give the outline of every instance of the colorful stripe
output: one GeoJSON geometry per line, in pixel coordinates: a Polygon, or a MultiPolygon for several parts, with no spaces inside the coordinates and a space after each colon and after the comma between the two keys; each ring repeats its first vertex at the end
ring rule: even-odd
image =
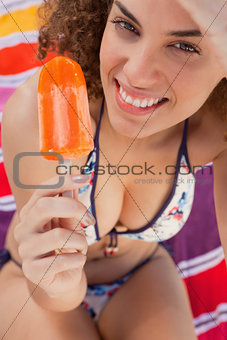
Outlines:
{"type": "Polygon", "coordinates": [[[0,76],[0,84],[5,87],[14,89],[24,83],[28,78],[32,76],[39,67],[34,67],[36,68],[28,69],[27,71],[12,75],[2,76],[0,76]]]}
{"type": "MultiPolygon", "coordinates": [[[[216,309],[208,314],[202,314],[198,317],[194,319],[194,324],[196,328],[196,332],[197,336],[214,328],[215,328],[219,325],[224,322],[227,322],[227,303],[223,303],[219,305],[218,305],[216,309]]],[[[217,338],[212,338],[215,339],[219,339],[217,338]]]]}
{"type": "Polygon", "coordinates": [[[2,115],[3,109],[6,103],[11,96],[14,92],[17,89],[15,88],[0,87],[0,123],[2,119],[2,115]]]}
{"type": "Polygon", "coordinates": [[[3,15],[0,19],[0,24],[1,28],[0,33],[0,37],[11,34],[15,32],[27,31],[31,31],[35,29],[38,29],[37,22],[36,13],[39,6],[32,6],[28,8],[23,10],[17,10],[7,14],[3,15]]]}
{"type": "Polygon", "coordinates": [[[14,12],[14,11],[26,9],[32,6],[37,5],[39,5],[44,1],[40,0],[31,0],[27,1],[23,0],[1,0],[0,5],[0,16],[2,16],[7,14],[10,12],[14,12]]]}
{"type": "MultiPolygon", "coordinates": [[[[14,79],[18,76],[14,74],[16,74],[28,71],[29,72],[36,67],[41,67],[49,60],[56,56],[56,53],[53,52],[48,54],[48,58],[41,60],[37,60],[38,47],[38,43],[22,43],[14,47],[6,48],[0,50],[0,76],[8,76],[14,79]]],[[[3,80],[8,78],[1,78],[0,77],[0,82],[1,86],[7,86],[8,80],[5,80],[5,84],[3,80]]],[[[28,72],[28,74],[24,74],[23,79],[26,80],[30,76],[28,72]]],[[[15,87],[19,86],[19,82],[15,87]]]]}
{"type": "Polygon", "coordinates": [[[226,302],[226,272],[225,261],[223,260],[220,264],[204,272],[188,278],[184,281],[187,287],[189,296],[191,303],[192,308],[194,317],[198,317],[200,315],[205,313],[209,313],[210,311],[215,310],[220,303],[226,302]]]}
{"type": "Polygon", "coordinates": [[[14,196],[12,195],[7,195],[9,196],[0,197],[0,211],[12,211],[16,210],[16,202],[15,204],[14,196]]]}
{"type": "Polygon", "coordinates": [[[36,30],[31,30],[33,31],[21,32],[16,32],[0,38],[0,50],[6,48],[12,47],[12,48],[19,44],[24,43],[31,43],[29,44],[37,43],[38,37],[38,31],[36,30]]]}
{"type": "Polygon", "coordinates": [[[182,278],[186,278],[208,270],[216,266],[221,263],[224,259],[224,254],[223,249],[221,246],[207,253],[192,259],[186,260],[188,261],[183,261],[178,263],[178,268],[179,272],[182,277],[182,278]]]}
{"type": "Polygon", "coordinates": [[[10,186],[8,180],[5,170],[4,164],[1,161],[0,166],[0,197],[3,197],[12,194],[10,186]]]}

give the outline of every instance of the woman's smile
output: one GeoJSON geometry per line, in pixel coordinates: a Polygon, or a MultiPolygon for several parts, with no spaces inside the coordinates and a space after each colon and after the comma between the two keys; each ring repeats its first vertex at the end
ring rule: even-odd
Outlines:
{"type": "Polygon", "coordinates": [[[157,98],[141,98],[135,96],[130,93],[115,80],[115,94],[116,102],[121,110],[131,114],[140,116],[143,115],[151,114],[153,115],[156,110],[161,106],[162,106],[167,103],[168,99],[166,98],[161,97],[157,98]]]}

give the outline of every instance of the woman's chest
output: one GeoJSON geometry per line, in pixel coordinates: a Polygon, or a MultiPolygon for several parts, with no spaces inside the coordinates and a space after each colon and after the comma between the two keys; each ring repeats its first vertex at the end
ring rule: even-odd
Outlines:
{"type": "MultiPolygon", "coordinates": [[[[99,144],[98,156],[96,160],[96,173],[92,190],[93,194],[92,199],[93,212],[95,211],[100,237],[106,234],[115,226],[124,226],[131,230],[139,229],[145,226],[155,218],[170,199],[174,197],[174,192],[177,186],[178,191],[187,191],[187,185],[183,182],[188,181],[187,176],[178,178],[178,174],[183,172],[179,166],[182,155],[187,156],[181,161],[187,163],[186,166],[191,166],[191,170],[194,174],[198,168],[212,161],[218,154],[224,146],[223,137],[224,128],[218,120],[212,119],[213,115],[206,115],[207,120],[199,119],[197,115],[190,117],[185,140],[184,150],[182,150],[182,146],[184,126],[184,121],[179,126],[179,130],[166,142],[154,148],[151,148],[147,153],[133,151],[128,148],[124,150],[120,147],[116,141],[108,142],[105,138],[105,144],[102,138],[99,144]],[[215,126],[214,133],[211,131],[215,126]],[[177,180],[181,181],[179,184],[177,180]]],[[[189,180],[191,181],[195,178],[192,176],[189,180]]]]}
{"type": "MultiPolygon", "coordinates": [[[[182,150],[183,132],[183,121],[178,133],[170,140],[159,147],[151,150],[145,154],[125,152],[127,150],[119,150],[114,143],[111,152],[108,143],[99,144],[103,151],[99,153],[99,165],[102,169],[97,176],[96,183],[94,190],[94,203],[99,231],[100,236],[104,235],[110,231],[114,226],[122,226],[124,231],[125,229],[134,230],[139,229],[147,225],[158,216],[168,202],[174,201],[174,196],[177,188],[178,198],[189,190],[195,177],[187,172],[184,168],[191,167],[191,171],[195,174],[198,169],[214,159],[224,146],[219,127],[219,132],[211,134],[209,131],[211,124],[199,124],[191,118],[187,131],[187,137],[182,150]],[[122,154],[126,155],[122,160],[122,154]]],[[[210,173],[212,177],[212,170],[210,173]]]]}
{"type": "MultiPolygon", "coordinates": [[[[167,167],[169,164],[169,170],[164,169],[164,164],[161,164],[157,159],[151,157],[143,162],[137,161],[129,165],[128,163],[120,164],[115,167],[115,173],[110,175],[107,173],[97,176],[94,199],[97,220],[100,236],[104,235],[115,226],[123,226],[131,230],[138,229],[148,224],[157,214],[174,187],[175,169],[167,160],[167,167]]],[[[122,231],[126,229],[121,229],[122,231]]]]}

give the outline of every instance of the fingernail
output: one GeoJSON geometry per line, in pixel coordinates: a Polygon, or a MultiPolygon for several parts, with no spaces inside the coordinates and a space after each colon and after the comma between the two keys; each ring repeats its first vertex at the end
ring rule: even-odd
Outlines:
{"type": "Polygon", "coordinates": [[[92,225],[96,223],[96,221],[93,215],[88,212],[87,212],[84,219],[86,224],[87,222],[90,226],[91,223],[92,225]]]}
{"type": "Polygon", "coordinates": [[[71,178],[73,182],[77,183],[81,183],[86,182],[90,179],[90,175],[79,175],[77,176],[72,176],[71,178]]]}

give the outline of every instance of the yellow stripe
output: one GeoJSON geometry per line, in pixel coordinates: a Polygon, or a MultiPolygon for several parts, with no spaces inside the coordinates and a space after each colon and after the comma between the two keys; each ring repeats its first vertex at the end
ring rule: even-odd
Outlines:
{"type": "Polygon", "coordinates": [[[35,5],[23,10],[18,10],[2,16],[0,18],[0,37],[17,32],[24,31],[36,30],[37,28],[37,23],[36,13],[39,6],[35,5]]]}

